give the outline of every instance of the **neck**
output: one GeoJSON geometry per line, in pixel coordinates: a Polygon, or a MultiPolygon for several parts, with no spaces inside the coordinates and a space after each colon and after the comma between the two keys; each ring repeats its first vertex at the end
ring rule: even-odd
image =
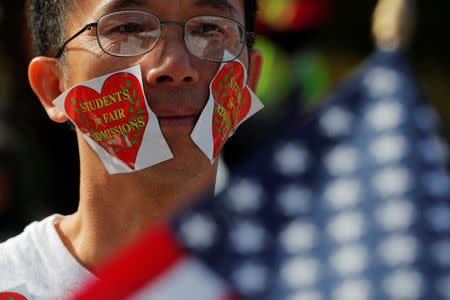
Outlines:
{"type": "Polygon", "coordinates": [[[167,221],[184,207],[205,196],[213,194],[217,167],[217,162],[199,175],[188,180],[182,180],[171,182],[152,181],[145,173],[139,171],[134,173],[126,174],[109,175],[97,157],[84,158],[80,155],[81,170],[80,185],[80,202],[77,212],[62,221],[57,227],[59,233],[65,245],[76,259],[89,270],[93,271],[95,266],[126,244],[154,223],[167,221]]]}

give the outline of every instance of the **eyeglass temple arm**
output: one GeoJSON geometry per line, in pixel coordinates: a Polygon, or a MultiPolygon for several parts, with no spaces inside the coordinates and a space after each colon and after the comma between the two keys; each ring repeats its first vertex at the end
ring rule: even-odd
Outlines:
{"type": "Polygon", "coordinates": [[[64,43],[60,48],[58,52],[54,57],[55,58],[59,58],[63,52],[65,47],[70,41],[74,39],[85,31],[97,26],[97,23],[89,23],[65,42],[64,43]]]}

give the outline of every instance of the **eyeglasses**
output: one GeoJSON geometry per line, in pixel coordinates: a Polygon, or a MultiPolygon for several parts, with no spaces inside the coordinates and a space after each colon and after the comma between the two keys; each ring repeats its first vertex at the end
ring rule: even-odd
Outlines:
{"type": "Polygon", "coordinates": [[[253,33],[247,32],[243,25],[232,19],[226,17],[210,15],[204,15],[194,16],[188,19],[184,23],[173,21],[162,21],[154,14],[139,10],[115,11],[101,16],[96,23],[89,23],[65,42],[54,57],[59,58],[62,54],[67,44],[85,31],[96,27],[98,44],[103,51],[109,55],[121,57],[132,57],[142,55],[154,49],[160,39],[163,25],[170,24],[183,26],[183,39],[186,47],[191,54],[200,59],[212,62],[225,62],[233,60],[240,55],[245,45],[246,41],[251,44],[254,37],[253,33]],[[228,55],[224,58],[226,51],[228,55]]]}

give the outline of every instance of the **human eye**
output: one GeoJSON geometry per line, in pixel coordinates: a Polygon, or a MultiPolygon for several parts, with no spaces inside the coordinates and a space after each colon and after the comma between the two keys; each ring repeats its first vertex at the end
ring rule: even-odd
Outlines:
{"type": "Polygon", "coordinates": [[[219,33],[221,32],[221,28],[216,24],[210,23],[202,23],[200,24],[199,24],[197,29],[198,33],[204,34],[213,33],[219,33]]]}
{"type": "Polygon", "coordinates": [[[108,26],[103,26],[101,31],[105,34],[110,35],[140,35],[149,31],[155,30],[148,24],[140,22],[126,21],[124,22],[117,22],[108,24],[108,26]]]}
{"type": "Polygon", "coordinates": [[[195,20],[191,20],[187,26],[188,33],[194,36],[209,37],[216,37],[220,36],[224,34],[224,27],[218,22],[212,18],[206,19],[206,17],[203,21],[203,19],[195,20]]]}
{"type": "Polygon", "coordinates": [[[142,24],[134,23],[124,23],[126,24],[121,24],[111,29],[111,33],[124,34],[136,33],[140,33],[144,31],[141,25],[142,24]]]}
{"type": "Polygon", "coordinates": [[[146,36],[152,36],[156,34],[159,30],[159,24],[157,20],[153,16],[142,13],[121,13],[119,14],[112,14],[106,18],[102,19],[102,20],[99,24],[100,34],[107,36],[115,37],[146,36]]]}

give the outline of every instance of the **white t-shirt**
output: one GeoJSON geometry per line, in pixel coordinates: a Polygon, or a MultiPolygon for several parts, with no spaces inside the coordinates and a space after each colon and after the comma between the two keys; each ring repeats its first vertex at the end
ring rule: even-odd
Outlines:
{"type": "Polygon", "coordinates": [[[80,288],[85,280],[92,279],[96,277],[80,264],[70,253],[61,240],[56,230],[55,225],[64,217],[56,214],[46,218],[41,221],[32,223],[25,228],[24,232],[19,235],[8,240],[0,245],[0,294],[4,292],[12,292],[17,293],[29,299],[58,299],[65,298],[71,295],[80,288]]]}

